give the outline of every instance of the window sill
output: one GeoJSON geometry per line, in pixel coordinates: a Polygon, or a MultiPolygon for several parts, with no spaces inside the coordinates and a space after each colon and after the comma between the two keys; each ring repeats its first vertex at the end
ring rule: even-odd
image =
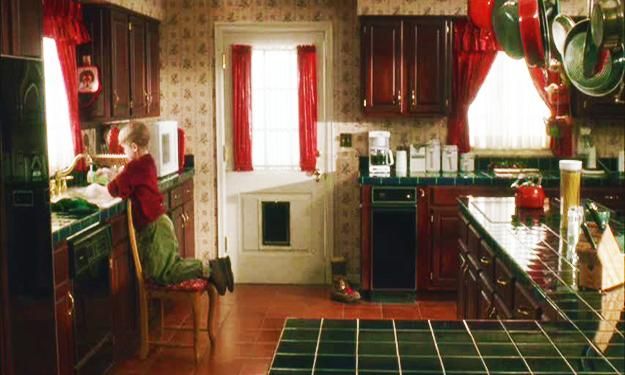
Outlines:
{"type": "Polygon", "coordinates": [[[510,150],[488,149],[480,149],[474,148],[470,151],[474,154],[479,157],[553,157],[553,152],[549,149],[524,149],[510,150]]]}

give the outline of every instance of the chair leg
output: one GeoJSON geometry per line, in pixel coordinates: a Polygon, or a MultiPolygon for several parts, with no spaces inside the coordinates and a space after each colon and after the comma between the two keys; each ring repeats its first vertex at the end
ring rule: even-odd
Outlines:
{"type": "Polygon", "coordinates": [[[191,297],[192,303],[193,332],[193,346],[195,361],[196,365],[199,361],[199,353],[198,349],[199,333],[199,327],[200,301],[198,293],[194,293],[191,297]]]}
{"type": "Polygon", "coordinates": [[[140,342],[139,355],[141,359],[146,359],[149,351],[149,331],[148,312],[147,297],[144,291],[139,291],[139,300],[140,320],[139,324],[140,334],[140,342]]]}
{"type": "Polygon", "coordinates": [[[215,346],[216,341],[214,333],[213,326],[215,311],[216,304],[218,295],[214,285],[210,282],[208,289],[208,304],[207,329],[210,341],[212,346],[215,346]]]}

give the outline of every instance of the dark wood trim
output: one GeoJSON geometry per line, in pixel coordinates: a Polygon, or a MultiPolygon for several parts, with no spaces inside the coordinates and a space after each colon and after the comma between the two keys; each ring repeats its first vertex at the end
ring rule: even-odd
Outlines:
{"type": "Polygon", "coordinates": [[[367,291],[371,290],[371,203],[371,185],[363,185],[361,189],[360,209],[361,213],[361,252],[360,256],[361,266],[361,272],[360,289],[367,291]]]}

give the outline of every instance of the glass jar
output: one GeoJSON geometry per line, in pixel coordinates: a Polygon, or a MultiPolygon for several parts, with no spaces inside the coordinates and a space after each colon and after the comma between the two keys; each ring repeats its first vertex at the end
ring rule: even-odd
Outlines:
{"type": "Polygon", "coordinates": [[[568,228],[568,216],[569,208],[580,206],[580,192],[581,178],[582,162],[577,160],[562,160],[559,162],[560,176],[560,212],[561,228],[565,229],[568,228]]]}

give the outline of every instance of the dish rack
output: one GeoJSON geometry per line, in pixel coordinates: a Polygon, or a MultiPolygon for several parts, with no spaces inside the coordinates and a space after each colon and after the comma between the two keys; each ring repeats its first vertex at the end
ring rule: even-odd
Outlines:
{"type": "Polygon", "coordinates": [[[111,168],[115,166],[119,167],[120,166],[124,166],[127,164],[128,160],[125,154],[97,154],[92,157],[94,164],[95,164],[101,167],[106,167],[111,168]]]}

